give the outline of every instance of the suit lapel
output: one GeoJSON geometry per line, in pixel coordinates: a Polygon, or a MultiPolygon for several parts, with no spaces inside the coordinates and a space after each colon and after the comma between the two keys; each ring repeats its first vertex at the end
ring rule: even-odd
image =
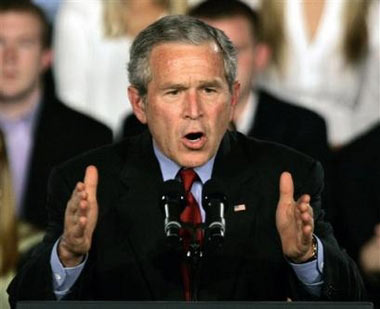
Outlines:
{"type": "Polygon", "coordinates": [[[278,105],[279,103],[271,96],[263,90],[257,90],[257,109],[253,125],[247,135],[250,136],[261,139],[283,143],[284,143],[292,137],[288,132],[288,128],[290,124],[286,121],[288,116],[283,109],[285,106],[285,102],[282,107],[278,105]]]}
{"type": "Polygon", "coordinates": [[[54,108],[56,103],[53,97],[51,96],[45,91],[42,102],[40,104],[37,119],[35,119],[35,126],[32,139],[32,146],[29,161],[29,166],[25,183],[25,189],[24,198],[22,202],[23,211],[23,215],[27,221],[41,227],[45,227],[47,223],[47,219],[44,200],[45,194],[41,193],[46,189],[46,178],[47,180],[51,168],[56,159],[49,149],[51,140],[56,133],[54,122],[51,120],[54,115],[54,108]],[[49,106],[49,100],[52,101],[49,106]]]}
{"type": "Polygon", "coordinates": [[[159,202],[161,193],[162,177],[159,164],[154,154],[151,138],[147,131],[140,137],[141,141],[136,143],[135,149],[128,150],[128,156],[126,164],[121,173],[120,179],[123,186],[122,193],[116,207],[118,220],[124,221],[123,227],[126,239],[125,240],[127,246],[133,254],[142,276],[153,300],[164,299],[175,299],[182,300],[183,291],[179,288],[181,285],[179,257],[176,253],[169,250],[166,245],[166,239],[164,236],[164,213],[160,206],[159,202]],[[132,223],[129,218],[133,218],[132,223]]]}
{"type": "Polygon", "coordinates": [[[225,241],[222,248],[219,252],[205,252],[204,262],[203,260],[201,279],[202,284],[199,294],[200,299],[219,300],[221,295],[227,299],[233,299],[235,292],[236,280],[241,275],[239,268],[243,262],[242,260],[247,247],[247,243],[255,229],[255,214],[257,210],[258,200],[252,192],[255,191],[256,184],[259,177],[259,171],[246,167],[251,167],[254,158],[248,156],[237,142],[235,133],[227,133],[223,140],[216,159],[212,177],[219,178],[225,185],[226,191],[229,201],[229,206],[225,213],[226,227],[226,232],[225,241]],[[240,205],[240,207],[234,207],[240,205]]]}

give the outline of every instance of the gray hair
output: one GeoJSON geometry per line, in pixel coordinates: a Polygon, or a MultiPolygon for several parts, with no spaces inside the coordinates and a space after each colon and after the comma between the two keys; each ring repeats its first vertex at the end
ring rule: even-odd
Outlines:
{"type": "Polygon", "coordinates": [[[225,76],[229,86],[231,93],[236,76],[237,65],[236,50],[232,43],[222,31],[206,24],[196,18],[184,15],[172,15],[161,18],[138,34],[131,47],[130,52],[130,61],[128,65],[129,81],[139,92],[140,96],[144,97],[147,92],[147,84],[151,81],[152,77],[149,61],[150,54],[153,48],[161,43],[174,42],[184,43],[194,45],[200,45],[207,42],[215,42],[219,47],[223,57],[225,76]]]}

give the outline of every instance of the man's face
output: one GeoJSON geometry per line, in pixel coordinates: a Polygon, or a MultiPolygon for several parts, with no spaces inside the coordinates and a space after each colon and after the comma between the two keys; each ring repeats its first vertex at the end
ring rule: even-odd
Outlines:
{"type": "Polygon", "coordinates": [[[152,49],[150,63],[152,74],[152,80],[148,85],[146,104],[143,103],[141,98],[131,99],[136,92],[134,88],[129,89],[130,98],[137,116],[142,122],[147,123],[155,141],[162,152],[182,167],[194,167],[202,165],[215,155],[229,122],[232,118],[233,110],[236,103],[236,97],[239,87],[238,82],[234,86],[233,94],[230,93],[225,75],[222,57],[216,44],[208,43],[198,46],[175,43],[160,44],[152,49]]]}
{"type": "Polygon", "coordinates": [[[48,57],[49,51],[43,49],[41,41],[41,25],[38,19],[31,14],[20,12],[7,12],[5,13],[0,13],[0,101],[5,102],[9,102],[21,100],[28,96],[38,85],[40,74],[48,65],[50,57],[48,57]]]}
{"type": "Polygon", "coordinates": [[[255,44],[249,22],[244,17],[234,16],[235,17],[218,19],[214,20],[210,19],[204,19],[204,21],[210,25],[223,31],[230,39],[238,51],[238,60],[237,79],[240,83],[241,87],[240,89],[241,97],[243,97],[251,91],[253,82],[255,75],[255,44]]]}

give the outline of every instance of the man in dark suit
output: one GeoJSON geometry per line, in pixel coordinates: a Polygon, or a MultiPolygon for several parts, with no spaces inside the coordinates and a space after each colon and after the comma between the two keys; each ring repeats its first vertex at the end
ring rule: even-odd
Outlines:
{"type": "Polygon", "coordinates": [[[5,135],[8,152],[10,156],[10,162],[17,204],[16,213],[19,218],[43,230],[47,224],[47,213],[45,208],[48,177],[53,166],[66,160],[80,153],[112,142],[112,133],[107,127],[90,118],[68,108],[56,99],[52,80],[43,81],[43,77],[51,62],[52,52],[50,48],[50,36],[48,22],[40,9],[29,1],[7,1],[1,1],[0,10],[0,38],[1,44],[0,77],[0,126],[5,135]]]}
{"type": "Polygon", "coordinates": [[[23,299],[194,300],[281,300],[292,299],[359,300],[363,298],[362,282],[355,265],[338,247],[329,224],[324,221],[320,203],[323,173],[318,162],[281,145],[254,140],[239,133],[227,131],[237,100],[240,85],[236,80],[236,51],[229,39],[220,31],[194,18],[186,16],[167,16],[152,24],[138,35],[131,48],[128,95],[135,114],[149,129],[142,134],[81,156],[57,168],[51,179],[48,204],[50,217],[48,232],[41,246],[16,277],[8,290],[12,304],[23,299]],[[186,204],[177,221],[184,244],[184,249],[168,246],[164,229],[165,215],[161,201],[163,180],[181,179],[185,188],[186,204]],[[225,237],[223,220],[217,216],[218,235],[224,240],[220,248],[212,246],[211,239],[202,236],[201,222],[206,222],[206,236],[210,230],[210,209],[201,197],[209,179],[218,180],[226,189],[209,196],[217,201],[225,193],[229,201],[225,214],[225,237]]]}

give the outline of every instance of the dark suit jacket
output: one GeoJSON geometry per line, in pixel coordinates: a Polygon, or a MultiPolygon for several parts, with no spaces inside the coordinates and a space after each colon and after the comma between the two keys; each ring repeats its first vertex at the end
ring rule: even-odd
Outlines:
{"type": "Polygon", "coordinates": [[[336,209],[335,218],[335,226],[341,243],[356,260],[360,248],[374,233],[373,227],[380,222],[380,125],[378,125],[366,134],[347,146],[337,153],[334,159],[335,165],[334,200],[336,209]]]}
{"type": "Polygon", "coordinates": [[[48,178],[53,166],[63,162],[76,155],[89,150],[112,142],[112,132],[104,125],[95,120],[75,111],[64,105],[56,98],[51,84],[49,82],[43,95],[40,111],[36,124],[34,135],[28,175],[26,183],[24,199],[22,202],[22,216],[26,221],[35,225],[41,228],[45,228],[47,224],[46,197],[48,178]]]}
{"type": "Polygon", "coordinates": [[[258,103],[253,126],[250,130],[247,135],[257,138],[277,142],[289,146],[318,160],[324,165],[329,160],[329,149],[327,139],[327,133],[325,121],[317,114],[309,110],[289,103],[281,100],[262,90],[258,92],[258,103]]]}
{"type": "MultiPolygon", "coordinates": [[[[49,209],[50,221],[47,234],[42,244],[14,280],[9,289],[11,302],[24,299],[55,299],[52,288],[52,274],[49,260],[53,244],[62,233],[63,221],[66,204],[77,181],[83,178],[85,167],[92,164],[98,167],[99,181],[97,196],[99,205],[99,216],[86,266],[69,295],[68,299],[151,300],[183,300],[180,267],[181,260],[178,254],[167,247],[163,229],[164,225],[164,214],[159,205],[162,178],[158,162],[154,155],[150,134],[146,132],[119,143],[105,147],[79,157],[56,169],[49,186],[49,209]]],[[[340,251],[333,236],[330,225],[324,221],[320,203],[323,173],[319,164],[312,159],[279,145],[250,139],[238,133],[226,133],[217,155],[212,175],[226,184],[230,205],[225,214],[226,222],[226,233],[224,246],[220,252],[205,252],[201,270],[198,300],[286,300],[287,295],[294,299],[310,299],[306,292],[302,291],[292,270],[283,256],[279,237],[275,224],[275,214],[278,197],[278,183],[281,172],[290,171],[294,178],[296,195],[311,193],[315,219],[315,233],[323,241],[325,261],[322,299],[333,300],[358,300],[363,297],[362,282],[355,266],[344,252],[340,251]],[[235,212],[233,205],[246,204],[246,211],[235,212]]]]}
{"type": "Polygon", "coordinates": [[[326,124],[323,118],[314,112],[304,108],[281,100],[260,89],[258,92],[258,100],[257,109],[254,120],[253,126],[247,135],[257,138],[277,142],[289,146],[314,158],[321,162],[325,172],[325,189],[323,193],[323,207],[328,213],[328,217],[330,217],[332,187],[331,170],[331,153],[328,145],[326,124]]]}

